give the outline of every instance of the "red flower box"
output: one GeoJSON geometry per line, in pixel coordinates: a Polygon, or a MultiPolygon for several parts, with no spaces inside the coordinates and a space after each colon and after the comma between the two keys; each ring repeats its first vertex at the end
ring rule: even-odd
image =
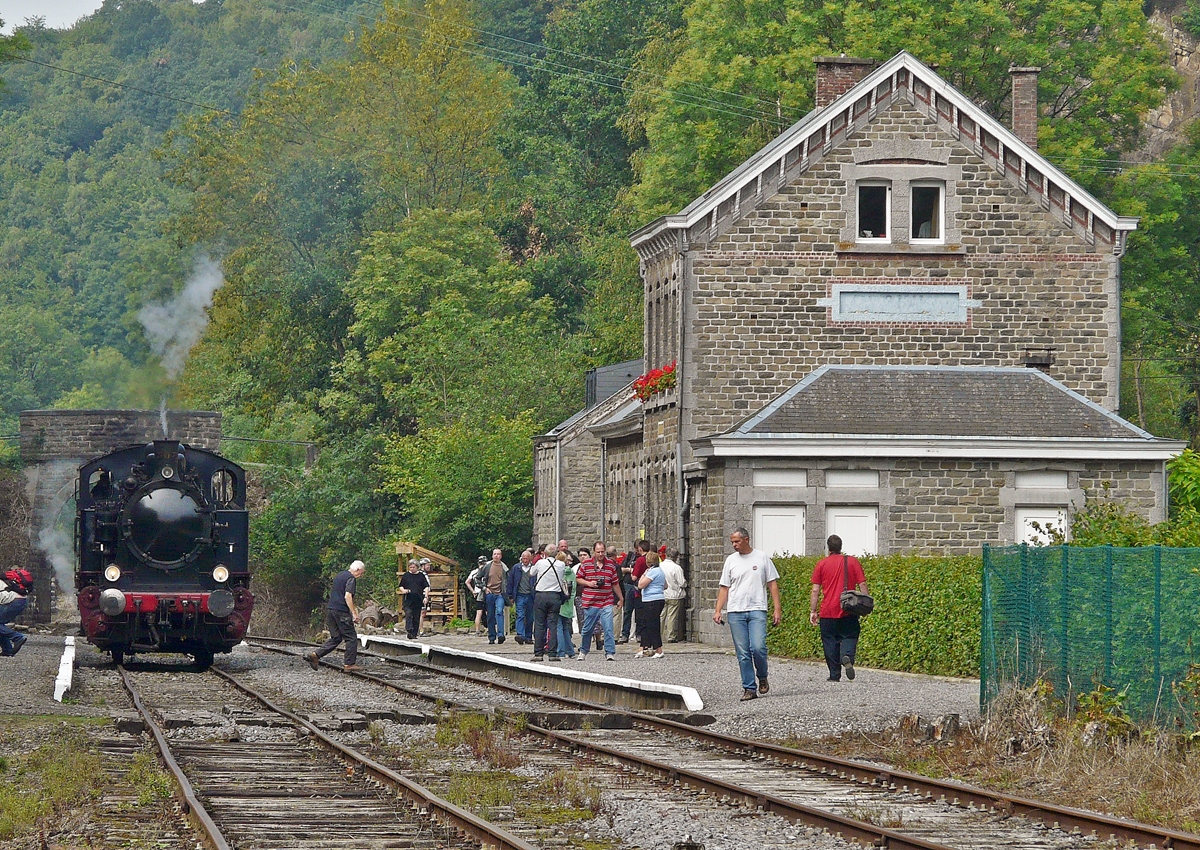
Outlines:
{"type": "Polygon", "coordinates": [[[654,369],[638,378],[633,384],[634,395],[641,401],[645,401],[655,395],[676,387],[676,361],[673,361],[662,367],[654,369]]]}

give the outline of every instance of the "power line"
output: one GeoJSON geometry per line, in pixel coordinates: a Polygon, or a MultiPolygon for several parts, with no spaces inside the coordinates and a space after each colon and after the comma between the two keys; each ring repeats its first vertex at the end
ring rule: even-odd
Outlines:
{"type": "MultiPolygon", "coordinates": [[[[509,42],[528,48],[535,54],[539,51],[546,51],[616,69],[625,75],[635,74],[667,81],[667,76],[641,68],[591,56],[573,51],[551,47],[545,44],[538,44],[502,34],[492,32],[467,24],[460,25],[482,36],[509,42]]],[[[778,109],[778,104],[758,97],[719,89],[696,83],[685,83],[690,87],[720,95],[738,98],[754,103],[759,103],[774,109],[778,109]]],[[[311,0],[311,4],[337,11],[328,13],[331,16],[342,17],[343,11],[315,0],[311,0]]],[[[408,10],[408,14],[434,22],[439,19],[420,11],[408,10]]],[[[374,2],[368,3],[380,9],[386,8],[381,4],[374,2]]]]}
{"type": "MultiPolygon", "coordinates": [[[[609,74],[593,72],[586,69],[467,39],[443,35],[441,41],[435,40],[426,32],[424,40],[479,58],[503,62],[514,66],[621,91],[625,90],[626,78],[609,74]],[[478,48],[473,51],[462,45],[478,48]]],[[[737,117],[780,124],[788,120],[775,112],[753,110],[708,97],[681,90],[661,87],[655,90],[670,100],[689,106],[697,106],[737,117]]],[[[754,97],[695,85],[701,89],[765,104],[777,110],[777,104],[754,97]]],[[[531,43],[492,33],[464,24],[455,26],[531,47],[536,50],[538,46],[531,43]]],[[[631,74],[644,73],[638,69],[577,54],[571,54],[595,63],[628,70],[631,74]]],[[[423,32],[416,26],[388,23],[389,28],[398,33],[406,31],[419,36],[423,32]]],[[[347,22],[345,14],[340,11],[314,12],[319,15],[347,22]]],[[[292,9],[306,8],[283,0],[267,0],[277,6],[292,9]]],[[[409,12],[414,16],[433,21],[439,20],[416,12],[409,12]]],[[[661,79],[665,79],[664,75],[645,73],[661,79]]],[[[375,26],[381,26],[384,22],[374,21],[375,26]]],[[[551,51],[569,53],[548,47],[551,51]]],[[[310,5],[323,5],[314,1],[310,5]]]]}

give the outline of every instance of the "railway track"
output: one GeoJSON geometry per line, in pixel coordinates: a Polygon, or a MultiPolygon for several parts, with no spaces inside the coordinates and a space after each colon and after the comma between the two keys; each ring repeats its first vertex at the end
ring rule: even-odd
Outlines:
{"type": "Polygon", "coordinates": [[[623,716],[631,730],[593,729],[569,733],[527,724],[525,734],[591,763],[617,765],[640,780],[742,806],[872,845],[894,848],[998,847],[1013,848],[1072,848],[1121,845],[1200,850],[1198,836],[991,791],[950,781],[931,779],[887,768],[725,735],[648,714],[621,710],[529,689],[464,672],[435,668],[412,659],[375,656],[374,672],[351,674],[416,699],[434,700],[470,709],[498,701],[480,694],[501,692],[505,703],[521,702],[534,711],[551,706],[623,716]],[[420,675],[420,688],[411,684],[420,675]]]}
{"type": "Polygon", "coordinates": [[[492,848],[499,850],[534,850],[530,844],[444,800],[419,785],[328,736],[309,721],[282,708],[220,671],[207,673],[211,686],[197,687],[195,674],[181,677],[152,672],[132,672],[120,666],[120,676],[180,788],[181,804],[211,849],[237,848],[311,850],[406,848],[417,850],[492,848]],[[162,724],[237,712],[244,720],[265,713],[271,718],[285,719],[287,726],[269,730],[257,740],[229,740],[227,735],[197,735],[191,740],[170,740],[162,724]]]}

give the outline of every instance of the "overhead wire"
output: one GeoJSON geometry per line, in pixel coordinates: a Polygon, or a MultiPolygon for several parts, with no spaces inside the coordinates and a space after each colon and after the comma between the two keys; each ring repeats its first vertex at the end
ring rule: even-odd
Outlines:
{"type": "MultiPolygon", "coordinates": [[[[612,68],[622,73],[619,79],[624,80],[630,73],[658,79],[665,82],[669,80],[667,76],[638,66],[620,63],[561,48],[556,48],[544,43],[539,44],[499,33],[493,32],[468,24],[462,24],[463,27],[485,37],[512,43],[532,50],[534,54],[543,51],[612,68]]],[[[690,82],[684,84],[691,88],[709,92],[724,97],[732,97],[764,105],[773,110],[778,110],[778,103],[754,96],[690,82]]],[[[409,9],[405,12],[411,16],[435,22],[439,19],[433,16],[418,10],[409,9]]],[[[327,14],[340,15],[345,12],[318,0],[309,0],[309,4],[336,11],[327,14]]],[[[374,0],[362,0],[366,4],[382,10],[386,6],[374,0]]]]}
{"type": "MultiPolygon", "coordinates": [[[[503,62],[512,66],[542,72],[562,78],[573,79],[616,90],[625,90],[627,83],[627,77],[592,71],[572,65],[464,38],[442,35],[442,40],[434,43],[480,58],[503,62]]],[[[770,121],[775,124],[785,123],[789,120],[778,113],[778,105],[752,96],[695,85],[701,89],[768,105],[775,111],[770,112],[742,107],[728,102],[678,89],[661,88],[657,90],[669,99],[686,105],[697,106],[742,118],[770,121]]],[[[633,74],[642,73],[638,68],[552,48],[545,49],[575,56],[590,62],[620,69],[633,74]]],[[[310,10],[312,6],[335,9],[316,0],[310,0],[302,5],[281,0],[266,0],[274,5],[285,8],[310,10]]],[[[458,27],[530,47],[536,51],[540,47],[532,43],[493,33],[465,24],[459,24],[458,27]]],[[[387,22],[394,32],[406,31],[429,40],[431,36],[417,27],[387,22]]],[[[316,14],[346,22],[347,12],[336,10],[316,14]]],[[[439,20],[428,15],[409,11],[412,16],[434,21],[439,20]]],[[[651,76],[666,80],[663,75],[645,72],[651,76]]],[[[384,22],[376,20],[372,26],[381,26],[384,22]]]]}
{"type": "MultiPolygon", "coordinates": [[[[465,38],[433,42],[477,58],[483,58],[615,90],[625,90],[627,78],[597,72],[523,53],[487,45],[465,38]]],[[[743,108],[708,97],[660,87],[657,93],[682,105],[698,107],[744,119],[765,121],[775,125],[789,121],[781,114],[743,108]]],[[[1119,174],[1130,169],[1150,165],[1178,175],[1200,174],[1200,166],[1162,161],[1138,162],[1116,158],[1069,156],[1059,159],[1060,164],[1073,163],[1079,167],[1105,174],[1119,174]]],[[[14,56],[20,61],[188,106],[234,117],[239,115],[228,109],[113,80],[24,56],[14,56]]],[[[523,46],[535,51],[544,50],[627,72],[665,80],[665,76],[639,68],[566,50],[540,45],[462,23],[461,27],[484,36],[523,46]]],[[[306,7],[287,0],[266,0],[274,5],[294,10],[306,9],[312,13],[349,23],[354,13],[314,0],[307,0],[306,7]]],[[[771,106],[777,109],[777,105],[763,99],[695,84],[696,88],[771,106]]],[[[360,142],[300,127],[300,132],[315,138],[362,146],[360,142]]],[[[409,9],[407,14],[430,21],[439,20],[433,16],[409,9]]],[[[406,30],[413,35],[422,35],[420,28],[394,25],[396,31],[406,30]]],[[[266,123],[294,130],[294,126],[260,118],[266,123]]],[[[381,3],[369,2],[375,8],[384,8],[381,3]]]]}

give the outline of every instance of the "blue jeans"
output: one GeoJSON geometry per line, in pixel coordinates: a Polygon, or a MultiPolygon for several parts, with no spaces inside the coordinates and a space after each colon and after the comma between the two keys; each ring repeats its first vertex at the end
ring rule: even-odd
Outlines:
{"type": "Polygon", "coordinates": [[[581,651],[585,656],[590,649],[593,634],[598,622],[603,629],[605,654],[610,655],[615,654],[615,642],[613,632],[613,607],[610,605],[602,607],[581,607],[584,615],[581,637],[581,651]]]}
{"type": "Polygon", "coordinates": [[[503,594],[486,593],[484,603],[488,626],[489,643],[493,643],[499,638],[505,636],[505,602],[503,594]]]}
{"type": "Polygon", "coordinates": [[[572,618],[560,615],[558,629],[558,651],[559,657],[574,657],[576,653],[572,638],[572,618]]]}
{"type": "Polygon", "coordinates": [[[28,605],[28,599],[24,597],[19,597],[11,602],[0,606],[0,650],[11,655],[12,640],[22,633],[14,629],[10,628],[7,624],[15,621],[28,605]]]}
{"type": "Polygon", "coordinates": [[[533,603],[535,598],[533,594],[518,594],[515,599],[516,616],[514,632],[516,636],[527,642],[531,641],[533,637],[534,619],[533,603]]]}
{"type": "Polygon", "coordinates": [[[729,623],[744,690],[757,691],[756,673],[759,680],[768,679],[766,636],[767,613],[763,610],[751,610],[753,611],[727,612],[726,617],[729,623]]]}

